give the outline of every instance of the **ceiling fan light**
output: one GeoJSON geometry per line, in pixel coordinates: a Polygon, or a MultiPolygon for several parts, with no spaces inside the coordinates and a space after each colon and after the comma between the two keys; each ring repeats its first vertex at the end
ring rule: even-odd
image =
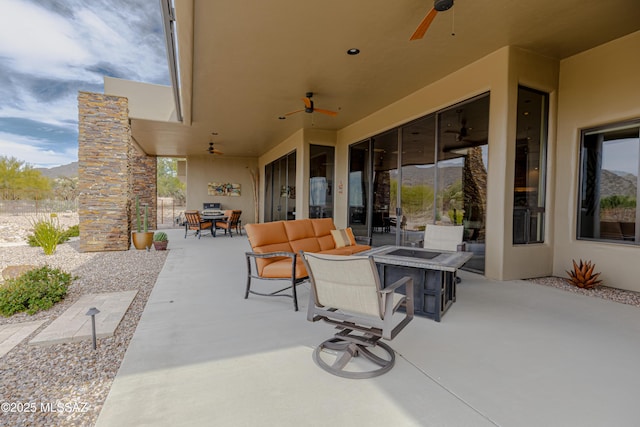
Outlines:
{"type": "Polygon", "coordinates": [[[439,12],[445,11],[449,9],[453,6],[454,2],[453,0],[435,0],[434,3],[434,9],[439,12]]]}

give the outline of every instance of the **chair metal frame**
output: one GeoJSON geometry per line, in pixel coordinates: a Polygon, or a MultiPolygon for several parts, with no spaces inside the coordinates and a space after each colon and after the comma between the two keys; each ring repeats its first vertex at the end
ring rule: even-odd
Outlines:
{"type": "Polygon", "coordinates": [[[317,302],[317,281],[318,271],[313,269],[308,260],[312,257],[339,262],[347,262],[357,259],[362,262],[363,256],[333,256],[308,253],[301,253],[302,258],[308,273],[311,284],[310,298],[307,315],[307,320],[314,322],[322,320],[337,327],[340,331],[332,338],[325,341],[316,348],[313,355],[314,360],[321,368],[330,373],[341,377],[354,379],[369,378],[384,374],[395,365],[395,351],[380,339],[392,340],[414,317],[413,289],[413,278],[403,277],[387,287],[382,288],[376,265],[372,257],[367,258],[370,264],[375,282],[370,288],[379,295],[382,306],[379,316],[370,316],[341,311],[340,307],[325,307],[317,302]],[[362,356],[379,367],[373,370],[363,371],[353,371],[347,369],[349,362],[357,356],[362,356]],[[339,353],[331,365],[320,356],[325,348],[339,353]],[[405,316],[398,323],[393,314],[401,308],[405,310],[405,316]],[[394,295],[402,286],[406,294],[394,302],[394,295]],[[381,357],[372,352],[373,348],[381,348],[387,357],[381,357]]]}

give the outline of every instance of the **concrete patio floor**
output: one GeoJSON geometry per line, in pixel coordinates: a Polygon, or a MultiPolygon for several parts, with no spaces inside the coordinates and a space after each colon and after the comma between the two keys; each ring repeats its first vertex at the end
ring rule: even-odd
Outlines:
{"type": "Polygon", "coordinates": [[[102,426],[347,426],[637,426],[640,418],[637,395],[640,384],[640,309],[634,307],[520,281],[497,282],[463,271],[456,302],[439,323],[417,317],[389,344],[397,351],[396,365],[388,374],[369,380],[350,380],[332,376],[316,366],[311,358],[314,347],[334,333],[330,325],[305,321],[309,290],[308,283],[299,287],[300,312],[294,312],[290,298],[243,297],[246,275],[244,252],[250,249],[246,237],[210,236],[183,238],[183,230],[168,230],[171,251],[148,302],[96,425],[102,426]]]}

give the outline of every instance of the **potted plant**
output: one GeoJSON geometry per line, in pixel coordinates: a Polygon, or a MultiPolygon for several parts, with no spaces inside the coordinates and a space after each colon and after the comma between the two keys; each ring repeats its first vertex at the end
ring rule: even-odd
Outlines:
{"type": "Polygon", "coordinates": [[[148,205],[143,203],[144,211],[144,219],[141,226],[141,220],[140,205],[138,196],[136,196],[136,217],[137,231],[132,232],[132,241],[135,248],[140,250],[145,249],[149,250],[152,245],[153,241],[153,231],[148,231],[148,205]]]}
{"type": "Polygon", "coordinates": [[[156,251],[157,250],[165,250],[167,249],[168,241],[168,237],[166,233],[164,232],[156,232],[153,237],[153,245],[156,251]]]}

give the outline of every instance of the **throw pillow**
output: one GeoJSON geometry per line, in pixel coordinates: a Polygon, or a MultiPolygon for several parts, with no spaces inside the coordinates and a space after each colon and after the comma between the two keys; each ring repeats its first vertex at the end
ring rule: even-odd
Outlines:
{"type": "Polygon", "coordinates": [[[355,245],[356,244],[355,237],[353,234],[351,227],[345,229],[331,230],[331,233],[335,243],[335,247],[338,248],[355,245]]]}

